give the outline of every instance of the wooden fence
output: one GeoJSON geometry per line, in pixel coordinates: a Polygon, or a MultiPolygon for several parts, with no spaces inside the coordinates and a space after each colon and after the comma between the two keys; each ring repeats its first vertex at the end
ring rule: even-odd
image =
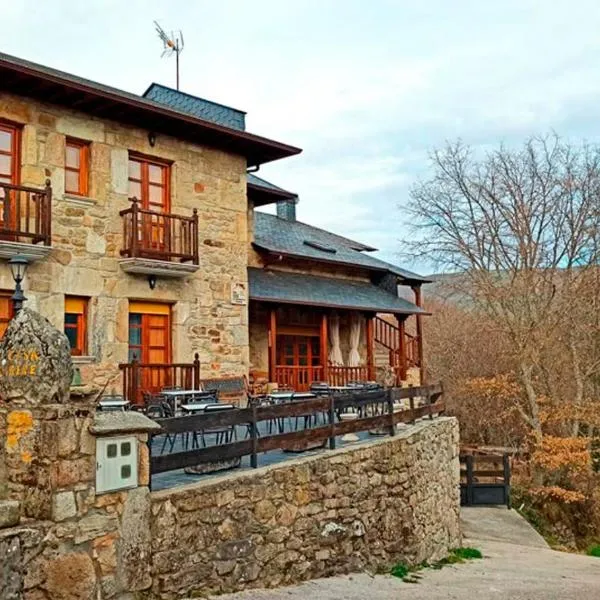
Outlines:
{"type": "Polygon", "coordinates": [[[163,427],[160,436],[195,435],[199,433],[238,428],[247,430],[244,439],[206,447],[187,449],[151,456],[151,473],[155,474],[167,471],[250,456],[250,463],[255,469],[258,465],[258,454],[272,450],[297,450],[299,446],[312,447],[317,443],[328,444],[330,449],[335,449],[337,436],[364,431],[376,431],[380,434],[395,435],[397,423],[413,423],[417,419],[427,416],[431,418],[445,411],[441,385],[417,387],[390,389],[330,396],[276,405],[262,406],[156,420],[163,427]],[[281,423],[287,419],[304,419],[304,423],[313,422],[317,425],[298,430],[285,432],[279,427],[280,432],[273,435],[259,435],[259,423],[281,423]],[[410,406],[400,410],[394,403],[399,400],[408,400],[410,406]],[[346,419],[342,415],[349,409],[355,409],[355,418],[346,419]],[[320,414],[324,424],[318,424],[320,414]],[[415,406],[419,398],[423,404],[415,406]]]}
{"type": "Polygon", "coordinates": [[[461,505],[469,506],[486,505],[505,505],[510,509],[510,481],[511,473],[509,455],[505,454],[464,454],[460,456],[461,472],[461,505]]]}

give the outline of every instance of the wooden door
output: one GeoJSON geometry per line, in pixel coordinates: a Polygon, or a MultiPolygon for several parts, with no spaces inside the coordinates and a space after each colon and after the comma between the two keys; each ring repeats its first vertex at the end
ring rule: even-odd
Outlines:
{"type": "Polygon", "coordinates": [[[153,252],[167,253],[170,246],[170,233],[168,219],[165,214],[170,212],[170,196],[169,183],[170,169],[168,164],[155,161],[133,154],[129,159],[129,199],[137,198],[140,210],[138,232],[138,241],[140,248],[153,252]]]}
{"type": "Polygon", "coordinates": [[[171,327],[170,306],[165,304],[139,303],[131,303],[129,317],[129,357],[130,363],[135,358],[141,364],[138,385],[138,390],[140,394],[144,392],[156,393],[170,385],[171,339],[170,331],[171,327]]]}
{"type": "Polygon", "coordinates": [[[316,336],[296,335],[279,335],[277,340],[278,360],[278,366],[285,367],[281,371],[284,375],[284,384],[289,385],[297,391],[306,391],[314,381],[319,380],[321,373],[320,338],[316,336]]]}
{"type": "MultiPolygon", "coordinates": [[[[0,122],[0,184],[5,183],[15,185],[18,183],[19,171],[19,155],[20,129],[16,126],[8,123],[0,122]]],[[[0,228],[15,231],[17,227],[15,206],[17,199],[17,193],[14,191],[7,191],[0,187],[0,228]]],[[[4,235],[2,239],[6,239],[6,235],[4,235]]]]}
{"type": "Polygon", "coordinates": [[[4,334],[10,321],[14,315],[13,304],[11,297],[11,293],[7,292],[0,292],[0,339],[4,334]]]}

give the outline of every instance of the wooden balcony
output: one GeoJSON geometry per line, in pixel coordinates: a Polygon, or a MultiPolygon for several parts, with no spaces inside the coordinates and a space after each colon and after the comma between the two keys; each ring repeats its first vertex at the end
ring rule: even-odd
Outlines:
{"type": "Polygon", "coordinates": [[[46,257],[51,249],[51,212],[52,190],[49,179],[43,189],[19,185],[14,185],[0,182],[0,258],[10,258],[18,254],[24,255],[30,262],[46,257]]]}
{"type": "Polygon", "coordinates": [[[178,387],[185,390],[200,390],[200,364],[198,354],[195,354],[194,362],[187,363],[143,364],[134,359],[132,362],[119,364],[119,368],[122,372],[123,396],[133,405],[144,405],[144,394],[158,394],[165,388],[171,388],[178,387]]]}
{"type": "Polygon", "coordinates": [[[120,212],[123,219],[123,233],[124,247],[121,251],[121,266],[126,272],[169,277],[183,277],[198,270],[199,260],[198,233],[198,214],[195,208],[191,217],[167,213],[161,213],[140,208],[137,199],[133,198],[131,207],[120,212]]]}

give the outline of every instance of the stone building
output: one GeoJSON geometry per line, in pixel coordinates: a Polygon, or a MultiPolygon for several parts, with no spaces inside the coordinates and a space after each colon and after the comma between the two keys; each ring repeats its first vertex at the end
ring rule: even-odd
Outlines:
{"type": "Polygon", "coordinates": [[[69,337],[73,358],[85,381],[120,392],[133,362],[142,365],[134,383],[124,390],[132,401],[142,401],[143,394],[177,383],[190,385],[198,368],[203,378],[250,375],[301,389],[318,379],[337,383],[385,376],[376,370],[382,356],[396,383],[419,379],[422,366],[420,288],[425,279],[369,255],[373,248],[296,221],[296,196],[250,173],[265,163],[298,154],[301,149],[246,132],[243,112],[152,83],[141,97],[0,53],[0,259],[0,328],[12,317],[11,293],[14,286],[6,260],[20,253],[30,261],[24,284],[29,306],[43,314],[69,337]],[[276,203],[278,216],[255,212],[255,208],[276,203]],[[415,336],[407,334],[404,323],[415,314],[415,336]],[[410,301],[397,291],[401,285],[414,294],[410,301]]]}

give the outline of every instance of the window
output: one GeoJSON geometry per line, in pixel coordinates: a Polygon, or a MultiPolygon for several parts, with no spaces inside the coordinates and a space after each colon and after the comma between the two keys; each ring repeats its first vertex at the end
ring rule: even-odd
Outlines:
{"type": "MultiPolygon", "coordinates": [[[[19,145],[20,129],[16,126],[8,123],[0,122],[0,183],[16,184],[18,180],[19,154],[19,145]]],[[[3,193],[0,189],[0,195],[3,193]]]]}
{"type": "Polygon", "coordinates": [[[167,304],[144,302],[130,302],[129,311],[129,361],[133,360],[134,355],[139,362],[147,364],[164,364],[170,362],[170,320],[171,306],[167,304]]]}
{"type": "Polygon", "coordinates": [[[12,299],[11,298],[12,294],[9,292],[0,292],[0,338],[4,335],[10,321],[14,315],[12,299]]]}
{"type": "Polygon", "coordinates": [[[88,196],[89,148],[89,143],[77,140],[71,138],[67,138],[66,143],[65,166],[65,193],[83,196],[88,196]]]}
{"type": "Polygon", "coordinates": [[[71,349],[71,355],[76,356],[87,355],[87,326],[88,298],[74,297],[65,297],[64,332],[69,341],[71,349]]]}
{"type": "Polygon", "coordinates": [[[130,199],[136,198],[140,203],[143,209],[161,213],[169,213],[170,205],[170,192],[169,188],[170,166],[166,163],[149,159],[135,155],[129,155],[129,195],[130,199]]]}

